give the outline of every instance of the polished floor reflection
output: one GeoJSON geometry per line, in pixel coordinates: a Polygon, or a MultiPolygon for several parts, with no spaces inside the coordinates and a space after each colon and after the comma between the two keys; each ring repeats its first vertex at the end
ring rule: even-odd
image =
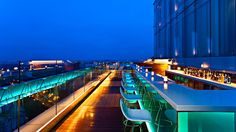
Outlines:
{"type": "Polygon", "coordinates": [[[107,131],[123,131],[122,118],[122,114],[119,107],[119,102],[120,96],[119,92],[120,80],[117,73],[113,72],[92,94],[92,95],[87,98],[85,102],[84,102],[58,127],[56,131],[74,131],[78,132],[79,131],[83,132],[90,131],[102,132],[107,131]]]}

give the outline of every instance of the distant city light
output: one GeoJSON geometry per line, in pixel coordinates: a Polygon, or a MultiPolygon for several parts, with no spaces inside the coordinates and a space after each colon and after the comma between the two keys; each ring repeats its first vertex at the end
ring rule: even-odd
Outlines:
{"type": "Polygon", "coordinates": [[[14,67],[14,70],[18,70],[18,67],[14,67]]]}
{"type": "Polygon", "coordinates": [[[203,63],[202,65],[201,63],[201,68],[209,68],[209,65],[205,63],[203,63]]]}

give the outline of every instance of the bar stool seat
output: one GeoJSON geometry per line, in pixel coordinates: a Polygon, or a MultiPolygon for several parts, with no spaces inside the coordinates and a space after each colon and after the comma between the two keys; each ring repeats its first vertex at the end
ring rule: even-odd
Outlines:
{"type": "Polygon", "coordinates": [[[125,81],[123,82],[130,83],[134,83],[134,80],[132,79],[126,79],[122,81],[125,81]]]}
{"type": "Polygon", "coordinates": [[[138,89],[134,87],[124,87],[122,86],[124,90],[128,93],[131,93],[138,92],[138,89]]]}
{"type": "Polygon", "coordinates": [[[137,102],[137,101],[142,99],[141,95],[129,94],[125,94],[123,91],[122,87],[120,87],[120,92],[123,98],[129,102],[129,103],[133,103],[137,102]]]}
{"type": "Polygon", "coordinates": [[[123,76],[122,80],[125,82],[134,82],[134,79],[132,78],[124,78],[123,76]]]}
{"type": "Polygon", "coordinates": [[[122,113],[125,117],[128,120],[134,122],[140,122],[140,124],[143,122],[151,122],[152,120],[152,118],[150,112],[146,110],[136,109],[132,109],[128,108],[124,102],[124,100],[122,99],[120,99],[120,105],[122,113]]]}
{"type": "Polygon", "coordinates": [[[130,87],[124,86],[123,81],[121,84],[123,88],[126,92],[137,92],[138,90],[138,89],[134,87],[130,87]]]}

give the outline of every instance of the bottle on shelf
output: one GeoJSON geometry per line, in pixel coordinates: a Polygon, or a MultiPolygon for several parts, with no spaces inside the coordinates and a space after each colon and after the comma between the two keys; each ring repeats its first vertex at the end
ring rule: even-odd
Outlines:
{"type": "Polygon", "coordinates": [[[231,79],[230,75],[228,75],[227,82],[229,84],[231,84],[231,79]]]}
{"type": "Polygon", "coordinates": [[[227,83],[228,79],[227,73],[226,75],[225,73],[224,79],[224,83],[227,83]]]}
{"type": "Polygon", "coordinates": [[[219,82],[224,83],[224,74],[222,74],[221,77],[221,81],[219,82]]]}

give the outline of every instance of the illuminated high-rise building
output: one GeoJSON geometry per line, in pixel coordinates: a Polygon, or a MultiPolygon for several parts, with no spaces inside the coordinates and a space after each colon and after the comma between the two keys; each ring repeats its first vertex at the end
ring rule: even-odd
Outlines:
{"type": "Polygon", "coordinates": [[[179,64],[185,66],[189,66],[200,67],[202,63],[209,63],[210,68],[214,69],[223,70],[236,70],[236,30],[235,25],[236,19],[235,0],[155,0],[154,5],[155,14],[154,17],[155,54],[155,58],[172,58],[176,59],[179,64]]]}

